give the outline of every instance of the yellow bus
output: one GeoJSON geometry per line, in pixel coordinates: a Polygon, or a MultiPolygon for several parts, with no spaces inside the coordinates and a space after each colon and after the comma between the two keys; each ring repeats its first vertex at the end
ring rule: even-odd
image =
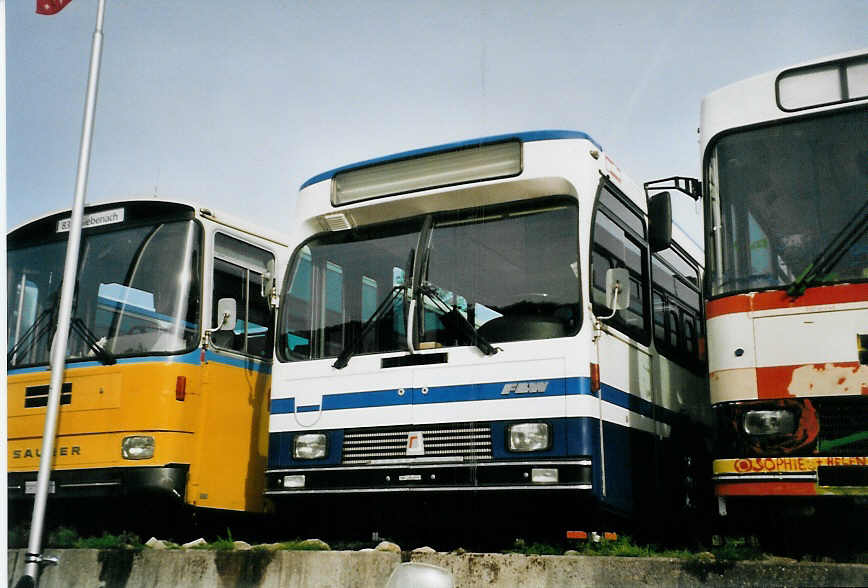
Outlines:
{"type": "MultiPolygon", "coordinates": [[[[120,200],[85,207],[81,246],[48,503],[61,499],[163,497],[176,504],[222,510],[255,512],[263,510],[263,475],[266,459],[276,277],[287,247],[274,235],[245,225],[242,221],[188,202],[149,198],[120,200]]],[[[11,513],[25,511],[35,491],[50,379],[50,350],[56,323],[70,215],[68,210],[37,218],[9,232],[7,245],[8,488],[11,513]]]]}

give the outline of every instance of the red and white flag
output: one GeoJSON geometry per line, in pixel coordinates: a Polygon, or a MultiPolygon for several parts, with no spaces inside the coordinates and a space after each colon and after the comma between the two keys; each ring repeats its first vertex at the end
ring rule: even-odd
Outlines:
{"type": "Polygon", "coordinates": [[[57,13],[63,9],[71,0],[36,0],[36,13],[44,15],[52,15],[57,13]]]}

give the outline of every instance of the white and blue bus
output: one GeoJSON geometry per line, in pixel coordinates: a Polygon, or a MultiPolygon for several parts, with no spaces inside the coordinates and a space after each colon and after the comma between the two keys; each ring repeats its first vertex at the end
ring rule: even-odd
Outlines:
{"type": "Polygon", "coordinates": [[[318,516],[344,505],[351,511],[380,498],[394,512],[401,497],[417,500],[473,495],[481,505],[503,497],[516,508],[560,504],[556,523],[569,529],[586,523],[592,505],[628,517],[670,512],[663,504],[682,505],[692,457],[711,421],[703,354],[700,249],[687,238],[672,239],[667,193],[648,199],[588,134],[571,131],[536,131],[483,138],[401,153],[335,169],[313,177],[301,187],[294,224],[293,253],[282,292],[273,379],[266,495],[291,513],[318,516]],[[317,510],[306,505],[329,500],[331,506],[317,510]],[[649,222],[648,205],[661,213],[649,222]]]}

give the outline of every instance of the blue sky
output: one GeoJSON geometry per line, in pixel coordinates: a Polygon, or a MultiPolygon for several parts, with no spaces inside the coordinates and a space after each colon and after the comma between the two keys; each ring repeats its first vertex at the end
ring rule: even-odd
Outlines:
{"type": "MultiPolygon", "coordinates": [[[[132,195],[158,195],[193,199],[280,230],[291,216],[298,187],[304,180],[329,168],[399,151],[492,134],[544,128],[581,129],[594,137],[635,181],[698,173],[697,129],[701,96],[723,85],[777,67],[868,46],[868,3],[863,0],[665,1],[447,1],[298,2],[286,0],[107,0],[104,50],[87,202],[132,195]]],[[[88,64],[97,0],[74,0],[57,16],[37,16],[31,0],[7,2],[8,182],[7,223],[11,228],[34,216],[72,205],[88,64]]],[[[677,198],[677,222],[699,237],[699,217],[693,204],[677,198]]]]}

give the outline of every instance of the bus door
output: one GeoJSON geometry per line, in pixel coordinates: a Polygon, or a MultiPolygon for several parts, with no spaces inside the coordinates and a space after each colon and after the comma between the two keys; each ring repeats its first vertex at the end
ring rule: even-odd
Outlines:
{"type": "Polygon", "coordinates": [[[191,494],[194,502],[207,507],[221,494],[236,492],[223,498],[224,508],[259,510],[261,506],[262,485],[260,472],[264,470],[267,448],[269,384],[273,339],[273,314],[263,287],[264,277],[274,267],[274,256],[272,252],[218,231],[214,236],[213,274],[211,298],[211,327],[210,344],[207,350],[200,404],[201,408],[199,449],[201,468],[197,476],[191,475],[191,494]],[[230,480],[249,479],[245,490],[232,490],[238,485],[230,480]]]}
{"type": "Polygon", "coordinates": [[[642,215],[611,185],[603,184],[599,193],[593,222],[591,256],[591,293],[593,310],[598,322],[596,341],[596,350],[600,383],[598,395],[600,411],[600,456],[595,462],[596,487],[604,500],[621,510],[630,511],[637,508],[643,488],[653,487],[656,476],[657,434],[654,420],[656,399],[652,370],[652,358],[650,349],[648,289],[648,249],[645,238],[645,225],[642,215]],[[611,297],[613,282],[620,285],[621,308],[613,310],[611,300],[607,300],[607,280],[611,297]]]}

